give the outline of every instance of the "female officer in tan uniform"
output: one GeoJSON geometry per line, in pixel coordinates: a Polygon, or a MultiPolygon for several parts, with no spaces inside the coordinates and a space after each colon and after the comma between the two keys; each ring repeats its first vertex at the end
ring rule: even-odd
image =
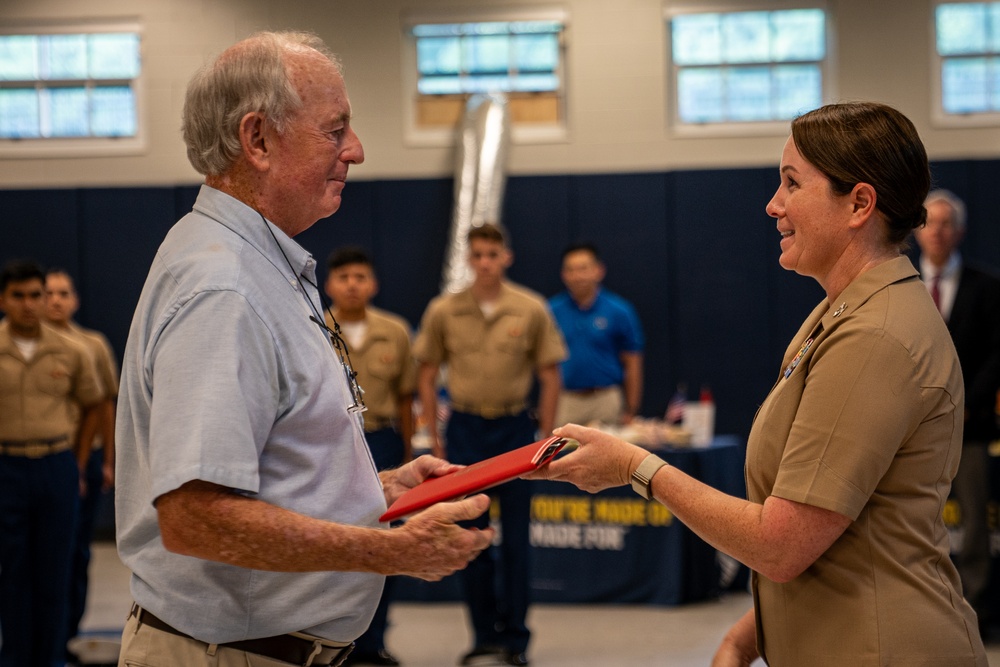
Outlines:
{"type": "Polygon", "coordinates": [[[758,412],[749,437],[746,468],[748,502],[711,489],[634,445],[573,425],[555,432],[582,441],[580,450],[552,464],[542,474],[592,491],[630,482],[642,496],[656,498],[707,541],[753,568],[754,607],[727,633],[712,665],[744,667],[760,656],[773,666],[988,665],[973,611],[963,599],[941,515],[960,457],[964,397],[958,361],[947,331],[911,263],[899,253],[911,229],[924,222],[923,201],[931,181],[926,155],[912,123],[896,110],[879,104],[857,103],[822,107],[795,120],[780,163],[781,184],[766,209],[778,222],[782,267],[816,279],[827,293],[789,345],[773,388],[758,412]]]}

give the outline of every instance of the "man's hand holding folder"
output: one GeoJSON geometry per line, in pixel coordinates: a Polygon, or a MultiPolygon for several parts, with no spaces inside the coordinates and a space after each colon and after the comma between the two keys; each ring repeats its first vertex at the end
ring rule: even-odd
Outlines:
{"type": "MultiPolygon", "coordinates": [[[[537,469],[552,460],[561,449],[571,441],[564,438],[551,437],[466,467],[447,464],[437,467],[432,476],[406,491],[392,502],[387,512],[380,517],[380,521],[391,521],[417,512],[434,504],[468,495],[511,480],[537,469]]],[[[442,460],[426,457],[437,463],[442,460]]]]}

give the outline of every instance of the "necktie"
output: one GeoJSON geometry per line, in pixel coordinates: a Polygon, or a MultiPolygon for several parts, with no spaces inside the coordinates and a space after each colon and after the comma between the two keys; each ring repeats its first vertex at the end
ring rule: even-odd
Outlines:
{"type": "Polygon", "coordinates": [[[935,274],[931,281],[930,290],[930,294],[935,305],[939,312],[941,311],[939,284],[941,276],[940,272],[935,274]]]}

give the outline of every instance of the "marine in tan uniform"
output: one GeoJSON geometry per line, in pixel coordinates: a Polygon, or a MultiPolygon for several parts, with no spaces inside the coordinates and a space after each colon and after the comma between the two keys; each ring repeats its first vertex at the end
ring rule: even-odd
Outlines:
{"type": "Polygon", "coordinates": [[[779,186],[765,209],[776,221],[780,266],[816,280],[826,293],[788,346],[773,388],[757,412],[747,443],[747,501],[711,488],[643,449],[596,430],[570,425],[556,429],[559,435],[580,440],[580,448],[543,468],[535,477],[567,480],[591,492],[629,482],[642,497],[659,501],[702,538],[752,568],[754,604],[727,632],[712,662],[716,667],[739,667],[762,660],[772,666],[838,667],[842,666],[987,667],[988,661],[971,606],[962,598],[959,576],[949,556],[949,538],[941,515],[961,456],[964,396],[961,369],[946,326],[902,248],[912,230],[925,222],[924,204],[931,178],[926,152],[912,123],[897,110],[875,102],[826,105],[796,118],[781,157],[779,186]]]}
{"type": "MultiPolygon", "coordinates": [[[[364,413],[366,439],[376,466],[380,471],[397,467],[412,459],[413,412],[412,401],[415,388],[416,368],[411,352],[409,326],[403,318],[369,305],[379,288],[371,257],[361,248],[347,247],[336,250],[329,258],[325,291],[333,301],[335,319],[329,312],[325,316],[327,327],[339,331],[346,342],[367,409],[364,413]]],[[[356,648],[345,664],[399,665],[398,661],[386,648],[384,638],[387,622],[387,614],[394,578],[388,577],[374,617],[367,631],[356,640],[356,648]]]]}
{"type": "Polygon", "coordinates": [[[99,382],[86,349],[40,322],[45,300],[43,271],[36,263],[21,261],[6,265],[0,275],[0,308],[6,316],[0,326],[0,626],[3,630],[0,663],[24,665],[61,664],[65,656],[68,579],[78,511],[80,477],[73,447],[80,442],[76,403],[90,413],[102,396],[99,382]]]}
{"type": "MultiPolygon", "coordinates": [[[[440,366],[447,365],[447,386],[452,409],[446,432],[446,443],[441,442],[434,423],[430,429],[435,455],[445,455],[454,463],[471,464],[530,443],[539,433],[547,435],[552,429],[560,385],[558,363],[566,357],[565,345],[545,302],[538,294],[505,280],[505,273],[513,258],[499,227],[484,224],[468,233],[469,259],[475,275],[473,285],[460,293],[442,295],[431,302],[423,317],[413,352],[419,363],[418,390],[425,414],[437,415],[436,379],[440,366]],[[526,399],[536,377],[540,386],[536,423],[528,413],[526,399]]],[[[474,632],[474,647],[461,661],[466,665],[485,655],[495,655],[506,664],[524,665],[530,634],[525,622],[528,606],[528,531],[530,496],[527,482],[519,480],[496,487],[493,492],[499,501],[502,536],[499,565],[504,569],[499,602],[496,593],[494,555],[488,551],[479,555],[462,574],[474,632]]],[[[481,516],[480,525],[487,526],[487,519],[481,516]]]]}
{"type": "Polygon", "coordinates": [[[78,342],[88,350],[101,383],[103,398],[91,413],[93,418],[81,426],[81,450],[78,456],[85,487],[80,506],[77,535],[70,578],[70,594],[67,637],[71,639],[77,636],[85,609],[89,581],[88,571],[91,554],[90,548],[100,501],[114,483],[114,453],[115,399],[118,393],[119,374],[113,351],[106,337],[98,331],[82,327],[73,319],[80,305],[73,278],[63,269],[48,269],[45,282],[46,302],[44,318],[50,326],[78,342]]]}

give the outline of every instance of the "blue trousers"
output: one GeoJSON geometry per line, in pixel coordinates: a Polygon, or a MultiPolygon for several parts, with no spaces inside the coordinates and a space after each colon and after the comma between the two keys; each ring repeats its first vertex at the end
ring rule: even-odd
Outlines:
{"type": "MultiPolygon", "coordinates": [[[[376,467],[379,471],[400,466],[404,455],[404,444],[402,439],[394,428],[386,428],[366,433],[366,439],[376,467]]],[[[360,655],[372,655],[385,648],[384,636],[388,625],[388,611],[394,579],[393,577],[387,577],[381,598],[372,621],[365,633],[356,639],[356,652],[360,655]]]]}
{"type": "MultiPolygon", "coordinates": [[[[529,600],[529,546],[530,486],[527,480],[514,480],[487,491],[500,505],[501,542],[499,546],[485,550],[461,573],[464,591],[475,636],[475,646],[502,646],[514,652],[526,652],[530,637],[526,622],[529,600]]],[[[535,424],[525,411],[515,415],[492,419],[466,413],[452,412],[446,430],[447,457],[451,462],[469,465],[531,443],[535,436],[535,424]]],[[[488,527],[490,518],[487,514],[465,524],[482,528],[488,527]]]]}
{"type": "Polygon", "coordinates": [[[72,546],[75,538],[79,496],[78,468],[72,452],[67,451],[35,459],[0,455],[0,634],[0,667],[61,667],[65,661],[68,594],[72,546]]]}
{"type": "Polygon", "coordinates": [[[103,489],[103,472],[104,452],[102,448],[91,452],[84,474],[87,486],[86,492],[80,501],[78,524],[71,565],[69,594],[67,639],[78,636],[80,623],[85,612],[89,580],[88,570],[91,557],[91,546],[97,513],[100,502],[105,493],[103,489]]]}

